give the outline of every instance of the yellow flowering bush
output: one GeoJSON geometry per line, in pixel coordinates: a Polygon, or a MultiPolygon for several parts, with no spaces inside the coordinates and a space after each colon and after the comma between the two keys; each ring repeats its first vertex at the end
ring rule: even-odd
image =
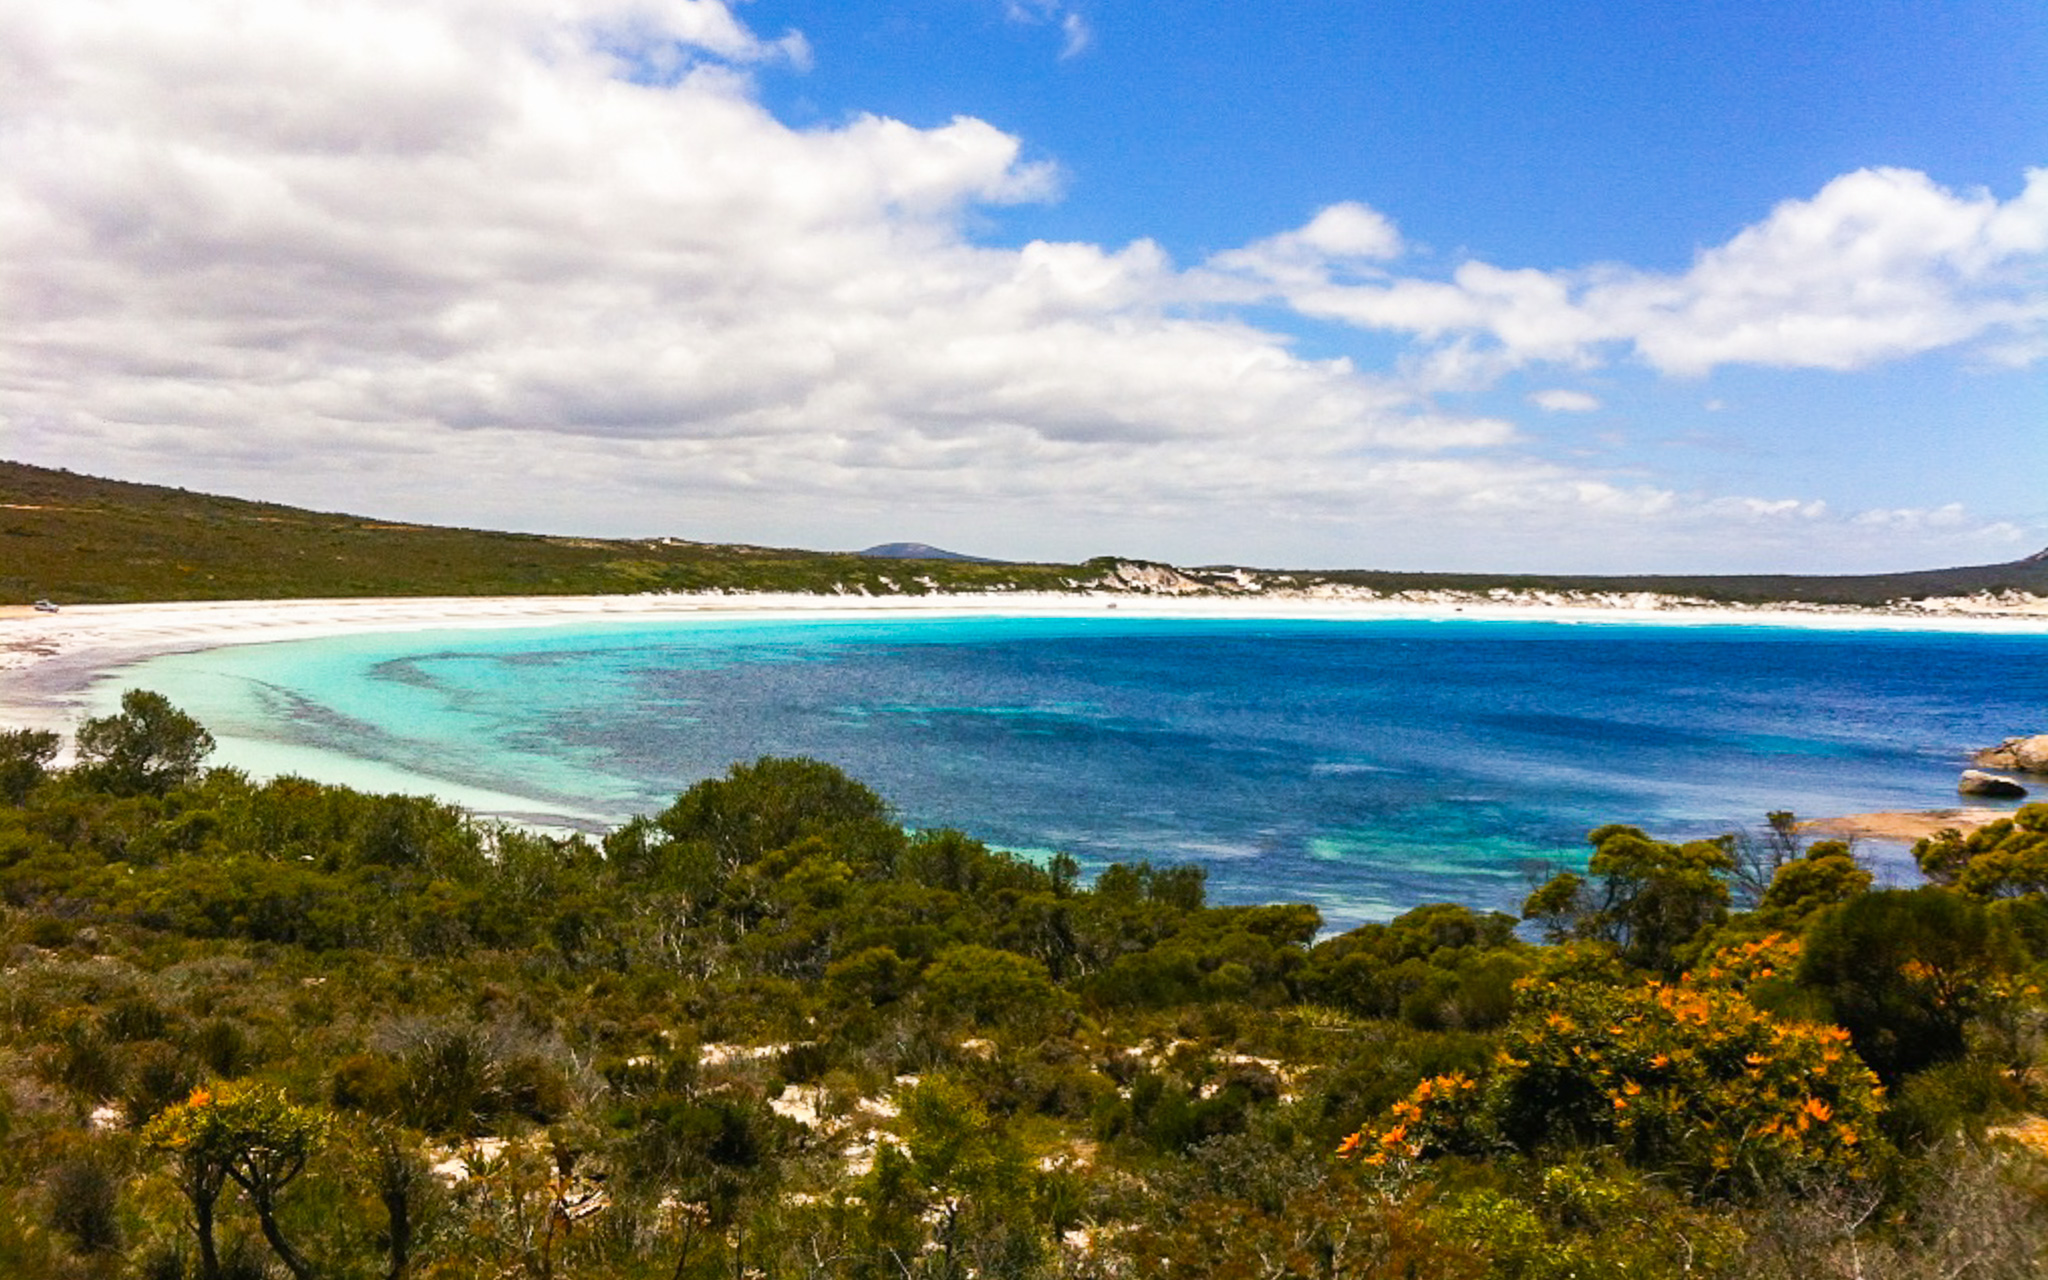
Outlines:
{"type": "Polygon", "coordinates": [[[1616,987],[1573,981],[1526,983],[1496,1059],[1483,1082],[1448,1076],[1425,1081],[1376,1125],[1347,1138],[1339,1154],[1379,1165],[1446,1152],[1525,1151],[1560,1143],[1611,1147],[1637,1166],[1676,1174],[1699,1195],[1737,1194],[1789,1183],[1860,1176],[1879,1137],[1877,1123],[1884,1092],[1839,1028],[1768,1016],[1732,987],[1703,982],[1616,987]]]}
{"type": "Polygon", "coordinates": [[[254,1162],[296,1167],[324,1137],[329,1126],[324,1114],[292,1104],[276,1087],[246,1082],[226,1082],[193,1090],[186,1101],[162,1111],[144,1130],[143,1137],[150,1146],[175,1153],[205,1155],[237,1168],[254,1162]]]}
{"type": "Polygon", "coordinates": [[[309,1157],[324,1141],[331,1125],[325,1112],[292,1104],[278,1088],[248,1082],[227,1082],[194,1090],[185,1102],[166,1109],[143,1128],[144,1143],[177,1158],[179,1187],[190,1203],[201,1255],[201,1275],[220,1275],[214,1235],[216,1207],[225,1184],[232,1180],[247,1196],[268,1245],[297,1280],[308,1280],[314,1268],[282,1234],[277,1215],[279,1194],[302,1172],[309,1157]]]}
{"type": "Polygon", "coordinates": [[[1737,941],[1712,952],[1695,971],[1687,975],[1684,981],[1691,985],[1746,991],[1758,982],[1789,978],[1796,973],[1802,949],[1800,939],[1795,935],[1773,932],[1759,938],[1737,941]]]}

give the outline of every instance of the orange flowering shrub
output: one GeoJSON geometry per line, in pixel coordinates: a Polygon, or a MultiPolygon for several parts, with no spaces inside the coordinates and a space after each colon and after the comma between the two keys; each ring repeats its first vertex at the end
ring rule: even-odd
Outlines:
{"type": "Polygon", "coordinates": [[[1788,978],[1796,972],[1802,949],[1800,939],[1794,935],[1774,932],[1756,939],[1737,942],[1723,947],[1706,957],[1701,967],[1685,977],[1685,983],[1696,986],[1705,985],[1744,992],[1755,983],[1776,978],[1788,978]]]}
{"type": "Polygon", "coordinates": [[[1482,1082],[1447,1076],[1424,1082],[1378,1124],[1348,1137],[1338,1154],[1380,1164],[1449,1152],[1526,1151],[1560,1142],[1611,1147],[1638,1167],[1674,1173],[1701,1196],[1741,1193],[1788,1183],[1860,1176],[1875,1143],[1883,1090],[1838,1028],[1771,1017],[1730,987],[1698,982],[1619,987],[1564,981],[1526,984],[1493,1067],[1482,1082]]]}

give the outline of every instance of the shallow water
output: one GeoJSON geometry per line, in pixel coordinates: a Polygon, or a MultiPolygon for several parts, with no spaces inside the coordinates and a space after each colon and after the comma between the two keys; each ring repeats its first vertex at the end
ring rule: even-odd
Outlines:
{"type": "MultiPolygon", "coordinates": [[[[841,621],[740,621],[380,635],[241,647],[164,658],[121,672],[119,684],[162,690],[215,730],[225,762],[388,789],[430,790],[485,810],[604,824],[663,807],[681,787],[763,753],[825,758],[877,788],[912,827],[952,826],[1007,849],[1072,852],[1087,866],[1133,858],[1204,863],[1215,901],[1311,900],[1336,927],[1445,899],[1513,909],[1537,875],[1583,858],[1585,830],[1621,820],[1674,839],[1757,825],[1772,808],[1813,816],[1950,805],[1968,750],[2048,723],[2048,636],[1462,621],[1227,621],[1126,618],[882,618],[841,621]]],[[[1901,849],[1871,849],[1895,877],[1909,875],[1901,849]]]]}

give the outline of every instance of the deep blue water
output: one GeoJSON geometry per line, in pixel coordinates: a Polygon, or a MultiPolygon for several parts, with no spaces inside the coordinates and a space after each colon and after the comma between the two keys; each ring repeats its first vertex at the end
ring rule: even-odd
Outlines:
{"type": "MultiPolygon", "coordinates": [[[[1119,858],[1203,862],[1216,901],[1312,900],[1337,927],[1445,899],[1512,908],[1550,866],[1583,859],[1586,829],[1619,820],[1677,839],[1755,825],[1773,808],[1810,816],[1955,804],[1954,780],[1970,748],[2048,726],[2048,636],[1481,622],[1211,621],[984,617],[644,626],[383,636],[247,647],[162,659],[122,674],[122,682],[162,689],[216,730],[231,762],[335,776],[336,756],[387,763],[424,788],[508,811],[571,813],[606,822],[660,809],[687,784],[764,753],[828,759],[878,789],[912,827],[951,826],[1008,849],[1069,851],[1091,867],[1119,858]]],[[[1901,850],[1873,850],[1903,877],[1901,850]]],[[[341,779],[398,787],[397,774],[341,779]]]]}

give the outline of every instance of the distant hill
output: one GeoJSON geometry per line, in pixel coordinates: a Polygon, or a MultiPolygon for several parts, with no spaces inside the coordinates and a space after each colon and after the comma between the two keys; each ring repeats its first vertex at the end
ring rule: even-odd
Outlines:
{"type": "Polygon", "coordinates": [[[926,544],[913,542],[894,542],[876,545],[855,553],[862,557],[886,559],[951,561],[969,563],[996,564],[1005,562],[947,550],[926,544]]]}
{"type": "Polygon", "coordinates": [[[675,591],[770,591],[871,594],[1093,589],[1139,593],[1248,593],[1345,586],[1383,593],[1521,591],[1664,594],[1746,605],[1779,602],[1873,606],[1899,600],[2008,591],[2048,596],[2048,550],[2010,564],[1848,576],[1452,574],[1372,570],[1284,571],[1217,566],[1185,569],[1105,556],[1077,565],[1004,563],[912,543],[894,543],[846,554],[674,539],[594,539],[427,526],[194,493],[0,461],[0,602],[23,603],[45,596],[61,603],[447,595],[573,595],[675,591]]]}

